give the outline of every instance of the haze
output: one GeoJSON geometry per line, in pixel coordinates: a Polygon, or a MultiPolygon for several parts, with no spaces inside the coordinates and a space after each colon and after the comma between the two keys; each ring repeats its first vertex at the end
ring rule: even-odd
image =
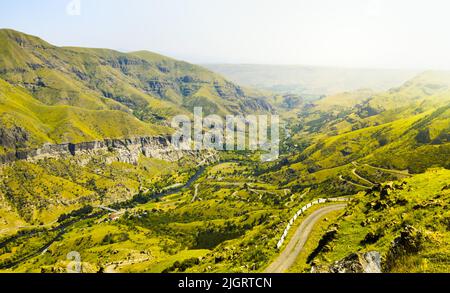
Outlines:
{"type": "Polygon", "coordinates": [[[57,45],[69,45],[112,48],[123,51],[148,50],[196,63],[292,64],[368,68],[439,69],[450,69],[450,42],[449,36],[450,20],[448,14],[450,3],[444,0],[340,0],[316,0],[312,1],[286,0],[281,1],[269,0],[131,0],[81,0],[81,15],[69,15],[65,8],[70,1],[45,0],[38,1],[20,0],[12,1],[0,0],[0,27],[14,29],[39,36],[57,45]]]}

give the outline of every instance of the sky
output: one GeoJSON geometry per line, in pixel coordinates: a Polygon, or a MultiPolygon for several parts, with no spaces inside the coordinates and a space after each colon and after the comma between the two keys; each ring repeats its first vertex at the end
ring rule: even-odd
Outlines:
{"type": "Polygon", "coordinates": [[[10,28],[41,37],[54,45],[110,48],[123,51],[147,50],[195,63],[284,64],[371,68],[432,69],[450,69],[450,1],[446,0],[7,0],[0,0],[0,28],[10,28]]]}

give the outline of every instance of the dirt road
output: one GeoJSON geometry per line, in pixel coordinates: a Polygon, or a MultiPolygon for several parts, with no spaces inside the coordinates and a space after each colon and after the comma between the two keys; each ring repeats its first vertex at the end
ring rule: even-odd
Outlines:
{"type": "Polygon", "coordinates": [[[265,271],[267,273],[282,273],[286,271],[294,264],[299,253],[300,253],[309,237],[310,234],[315,225],[321,218],[330,213],[336,211],[340,210],[345,208],[346,204],[336,204],[334,205],[329,205],[321,208],[315,211],[310,215],[304,219],[300,226],[296,230],[294,235],[285,248],[278,257],[265,271]]]}

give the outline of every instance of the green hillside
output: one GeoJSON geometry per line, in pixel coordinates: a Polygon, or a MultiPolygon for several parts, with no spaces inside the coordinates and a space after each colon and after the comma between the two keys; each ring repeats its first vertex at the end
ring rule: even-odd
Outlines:
{"type": "Polygon", "coordinates": [[[448,154],[450,146],[448,140],[450,125],[450,104],[434,110],[430,110],[417,115],[376,126],[372,126],[323,139],[305,150],[303,154],[305,160],[321,168],[329,168],[349,163],[356,160],[375,162],[383,166],[398,169],[409,169],[414,172],[423,172],[425,168],[435,164],[449,167],[448,154]]]}
{"type": "Polygon", "coordinates": [[[294,128],[294,141],[307,143],[307,147],[293,161],[301,161],[317,170],[331,168],[344,165],[358,160],[400,170],[408,169],[412,172],[423,172],[427,167],[438,166],[449,166],[448,155],[450,147],[449,141],[450,125],[450,78],[447,72],[426,72],[399,87],[384,93],[377,94],[365,91],[344,94],[325,98],[305,106],[299,110],[299,121],[294,128]]]}
{"type": "Polygon", "coordinates": [[[349,252],[361,252],[376,251],[381,252],[383,272],[448,272],[450,265],[449,253],[448,249],[450,244],[449,232],[449,216],[448,212],[450,171],[443,169],[432,169],[427,172],[398,182],[386,184],[369,192],[358,194],[344,213],[340,215],[333,227],[337,227],[337,233],[335,237],[319,250],[318,255],[309,261],[315,265],[322,268],[349,255],[349,252]]]}
{"type": "Polygon", "coordinates": [[[194,105],[203,106],[211,112],[218,110],[218,114],[264,111],[270,110],[270,105],[261,98],[247,96],[243,89],[227,81],[218,75],[200,67],[148,52],[121,53],[113,50],[64,47],[56,47],[38,38],[10,30],[0,30],[0,76],[9,83],[27,88],[37,99],[48,105],[67,105],[96,110],[112,109],[132,113],[142,121],[161,122],[174,114],[191,112],[194,105]]]}
{"type": "Polygon", "coordinates": [[[90,141],[105,138],[119,138],[168,133],[170,120],[176,114],[188,114],[196,107],[203,107],[205,114],[255,113],[273,111],[263,96],[249,97],[247,93],[254,94],[201,67],[146,51],[129,53],[123,53],[111,50],[67,47],[56,47],[36,37],[11,30],[0,30],[0,118],[1,132],[0,152],[38,146],[46,142],[53,143],[90,141]]]}
{"type": "Polygon", "coordinates": [[[28,91],[20,87],[12,86],[0,78],[0,121],[1,131],[0,136],[1,140],[0,153],[5,153],[17,150],[26,149],[40,146],[45,143],[59,143],[70,142],[75,143],[98,140],[106,138],[117,138],[160,134],[169,133],[170,129],[163,126],[152,125],[141,121],[131,115],[119,110],[93,110],[74,106],[62,105],[47,105],[31,96],[28,91]]]}

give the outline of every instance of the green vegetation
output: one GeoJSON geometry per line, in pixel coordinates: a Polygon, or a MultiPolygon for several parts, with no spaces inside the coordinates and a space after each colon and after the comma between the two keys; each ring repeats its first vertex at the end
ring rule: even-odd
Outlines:
{"type": "MultiPolygon", "coordinates": [[[[7,272],[64,272],[68,264],[67,253],[74,251],[81,253],[83,272],[261,272],[280,254],[276,246],[287,224],[299,208],[316,199],[349,196],[353,198],[345,212],[329,214],[317,224],[291,271],[308,272],[312,266],[325,267],[355,252],[379,251],[383,258],[383,270],[390,272],[449,272],[449,222],[447,208],[450,173],[450,74],[445,72],[425,72],[398,87],[385,92],[360,90],[314,98],[293,94],[278,95],[242,88],[203,68],[148,52],[122,53],[106,49],[62,48],[53,46],[37,38],[9,30],[0,30],[0,158],[25,158],[22,152],[48,145],[99,141],[110,138],[170,135],[169,118],[176,114],[189,114],[194,106],[202,106],[205,114],[237,114],[278,112],[283,119],[279,159],[272,162],[260,162],[260,152],[238,151],[219,152],[217,161],[206,164],[202,153],[185,152],[181,159],[168,161],[136,155],[136,160],[121,159],[128,147],[119,150],[112,148],[9,162],[0,166],[0,270],[7,272]]],[[[304,215],[292,227],[298,227],[304,215]]]]}
{"type": "MultiPolygon", "coordinates": [[[[99,270],[115,267],[119,271],[155,271],[156,267],[161,271],[231,271],[242,271],[241,265],[245,267],[244,272],[261,269],[274,253],[275,237],[280,231],[280,218],[287,220],[279,211],[286,209],[284,204],[291,198],[270,184],[254,183],[241,174],[251,174],[256,163],[248,163],[225,163],[207,168],[204,174],[196,181],[199,185],[197,200],[193,201],[194,188],[124,210],[120,219],[113,221],[109,220],[108,216],[102,215],[69,226],[59,240],[53,243],[45,254],[30,258],[13,269],[17,271],[38,271],[54,263],[53,270],[65,269],[59,261],[64,260],[66,249],[79,251],[90,269],[99,270]],[[241,248],[256,245],[260,242],[260,249],[256,252],[241,248]],[[194,255],[201,257],[201,261],[193,260],[194,255]],[[266,198],[260,200],[264,193],[266,198]]],[[[27,255],[29,250],[18,246],[24,241],[23,237],[8,244],[4,249],[20,255],[27,255]]],[[[32,247],[38,247],[47,241],[46,237],[33,237],[26,235],[28,242],[37,243],[32,247]]]]}
{"type": "Polygon", "coordinates": [[[59,105],[52,106],[46,105],[32,97],[27,91],[22,88],[11,85],[0,79],[0,123],[2,127],[2,144],[0,148],[0,154],[16,150],[25,150],[42,146],[45,143],[61,143],[70,142],[75,143],[100,140],[107,138],[118,138],[140,136],[148,136],[171,133],[168,128],[147,124],[124,112],[116,110],[93,110],[76,107],[59,105]]]}
{"type": "Polygon", "coordinates": [[[7,216],[1,222],[0,229],[6,229],[10,233],[23,226],[36,225],[36,226],[53,223],[62,215],[85,206],[108,205],[129,200],[135,195],[146,190],[159,190],[163,184],[170,185],[185,182],[190,173],[191,163],[183,161],[176,163],[171,163],[160,160],[142,157],[138,166],[115,162],[111,164],[107,163],[109,154],[99,155],[90,158],[86,165],[79,165],[79,158],[55,159],[45,159],[35,163],[21,161],[2,168],[0,196],[2,203],[0,207],[0,213],[7,216]]]}
{"type": "Polygon", "coordinates": [[[379,251],[382,255],[383,272],[448,272],[450,264],[448,254],[449,241],[447,205],[449,196],[449,185],[450,171],[443,169],[431,169],[424,173],[392,183],[385,184],[366,193],[358,194],[344,213],[337,220],[338,229],[336,238],[329,245],[329,249],[319,254],[314,260],[315,265],[330,264],[335,261],[343,258],[352,252],[379,251]]]}
{"type": "Polygon", "coordinates": [[[310,236],[300,254],[299,254],[295,263],[289,270],[289,272],[296,273],[300,273],[307,272],[314,255],[320,251],[323,251],[327,243],[325,243],[327,238],[321,236],[328,235],[332,235],[331,233],[336,230],[330,229],[329,231],[330,222],[334,222],[338,216],[343,212],[341,211],[337,211],[323,217],[315,226],[310,236]],[[322,240],[324,245],[320,245],[322,240]]]}

